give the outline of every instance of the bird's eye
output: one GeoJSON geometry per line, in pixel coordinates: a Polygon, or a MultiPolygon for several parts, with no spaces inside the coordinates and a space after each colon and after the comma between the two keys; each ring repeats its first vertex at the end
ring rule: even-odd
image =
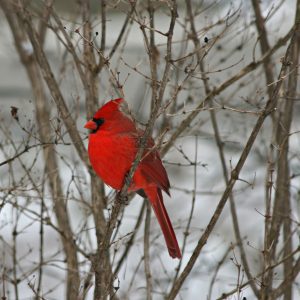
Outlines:
{"type": "Polygon", "coordinates": [[[100,118],[99,119],[95,118],[92,119],[94,123],[95,122],[97,125],[97,129],[104,123],[104,119],[100,118]]]}

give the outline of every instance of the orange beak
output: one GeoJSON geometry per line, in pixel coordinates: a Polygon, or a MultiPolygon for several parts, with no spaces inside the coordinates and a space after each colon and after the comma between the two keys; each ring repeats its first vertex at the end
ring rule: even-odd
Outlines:
{"type": "Polygon", "coordinates": [[[84,126],[84,128],[91,130],[95,130],[97,129],[97,125],[93,120],[89,120],[84,126]]]}

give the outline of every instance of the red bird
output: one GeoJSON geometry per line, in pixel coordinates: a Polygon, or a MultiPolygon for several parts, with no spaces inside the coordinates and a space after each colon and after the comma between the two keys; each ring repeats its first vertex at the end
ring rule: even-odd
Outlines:
{"type": "MultiPolygon", "coordinates": [[[[140,137],[142,137],[144,132],[140,129],[138,129],[130,116],[127,104],[124,99],[120,98],[108,102],[97,111],[92,119],[85,124],[85,128],[90,130],[88,150],[90,161],[97,175],[108,185],[117,190],[121,190],[124,183],[125,177],[129,172],[138,150],[140,137]]],[[[128,191],[135,191],[140,194],[149,199],[157,218],[163,232],[170,256],[173,258],[181,258],[181,252],[171,223],[163,202],[162,190],[169,194],[170,183],[165,169],[160,158],[158,151],[154,149],[154,142],[152,138],[149,138],[141,160],[134,174],[130,185],[128,191]]]]}

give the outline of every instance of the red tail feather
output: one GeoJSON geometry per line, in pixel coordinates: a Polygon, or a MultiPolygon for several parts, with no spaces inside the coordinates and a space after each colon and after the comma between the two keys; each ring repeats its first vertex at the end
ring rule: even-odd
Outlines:
{"type": "Polygon", "coordinates": [[[153,209],[157,218],[163,233],[169,253],[172,258],[181,258],[181,252],[170,220],[164,205],[163,200],[162,193],[160,189],[155,187],[151,187],[144,190],[151,203],[153,209]]]}

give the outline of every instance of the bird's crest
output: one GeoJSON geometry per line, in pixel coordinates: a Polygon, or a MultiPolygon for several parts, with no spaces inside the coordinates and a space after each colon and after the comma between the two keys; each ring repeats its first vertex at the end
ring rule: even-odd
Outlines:
{"type": "Polygon", "coordinates": [[[112,100],[108,102],[104,105],[95,113],[94,118],[98,119],[111,114],[119,110],[119,106],[121,103],[125,103],[125,100],[122,98],[119,98],[112,100]]]}

